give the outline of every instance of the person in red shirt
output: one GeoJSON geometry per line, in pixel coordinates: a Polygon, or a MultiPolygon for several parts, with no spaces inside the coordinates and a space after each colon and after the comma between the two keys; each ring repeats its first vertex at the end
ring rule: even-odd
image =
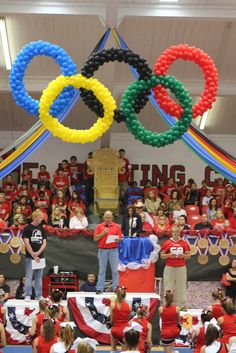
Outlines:
{"type": "Polygon", "coordinates": [[[222,205],[225,193],[225,188],[223,184],[224,182],[222,178],[218,178],[216,181],[215,187],[213,188],[212,192],[214,196],[215,197],[217,198],[217,202],[218,206],[220,206],[222,205]]]}
{"type": "Polygon", "coordinates": [[[98,224],[94,232],[94,240],[98,242],[98,253],[99,271],[97,284],[96,289],[98,294],[102,293],[104,289],[106,270],[109,261],[112,273],[112,287],[115,292],[119,282],[118,277],[118,244],[122,239],[122,234],[121,227],[117,224],[113,222],[113,215],[111,211],[107,210],[104,214],[104,222],[98,224]]]}
{"type": "Polygon", "coordinates": [[[55,324],[53,320],[48,319],[43,322],[41,335],[37,337],[34,339],[33,344],[34,353],[50,353],[50,350],[53,344],[54,344],[58,341],[58,337],[56,335],[55,324]]]}
{"type": "Polygon", "coordinates": [[[192,342],[196,343],[195,344],[195,347],[193,353],[200,353],[201,348],[205,345],[205,326],[204,328],[205,322],[209,322],[212,318],[212,312],[209,310],[203,310],[201,317],[202,326],[199,327],[193,330],[192,337],[192,342]]]}
{"type": "Polygon", "coordinates": [[[40,191],[38,194],[38,198],[37,196],[34,200],[34,206],[35,210],[37,208],[41,209],[42,212],[46,213],[48,212],[49,204],[49,200],[46,196],[44,192],[45,191],[40,191]]]}
{"type": "Polygon", "coordinates": [[[70,170],[70,166],[68,160],[64,159],[63,161],[62,159],[61,166],[62,170],[63,168],[64,174],[68,179],[69,180],[70,180],[71,174],[70,170]]]}
{"type": "Polygon", "coordinates": [[[151,234],[153,234],[153,228],[151,224],[150,223],[146,221],[146,214],[147,213],[143,212],[139,215],[141,216],[142,226],[142,230],[140,234],[138,235],[141,237],[146,237],[150,235],[151,234]]]}
{"type": "Polygon", "coordinates": [[[157,224],[158,225],[154,226],[154,232],[158,237],[159,238],[170,233],[170,229],[171,229],[170,225],[166,222],[166,218],[165,215],[163,215],[158,217],[157,224]]]}
{"type": "Polygon", "coordinates": [[[221,343],[219,340],[220,334],[220,328],[217,324],[213,323],[212,325],[211,321],[208,326],[206,322],[205,325],[207,325],[207,328],[205,334],[205,340],[206,344],[200,349],[200,353],[227,353],[228,351],[228,349],[226,345],[221,343]]]}
{"type": "Polygon", "coordinates": [[[234,195],[234,190],[233,185],[229,183],[230,184],[228,184],[225,186],[224,201],[225,204],[225,200],[227,200],[231,202],[233,201],[234,195]]]}
{"type": "Polygon", "coordinates": [[[0,220],[7,221],[8,221],[9,217],[11,213],[11,206],[7,200],[6,202],[5,196],[5,192],[1,191],[3,192],[0,192],[0,220]]]}
{"type": "Polygon", "coordinates": [[[224,229],[224,223],[225,219],[224,218],[223,211],[220,209],[219,208],[216,212],[216,216],[215,219],[213,219],[211,223],[212,223],[213,229],[216,230],[223,231],[224,229]]]}
{"type": "Polygon", "coordinates": [[[217,321],[219,317],[223,316],[223,311],[221,303],[222,299],[223,301],[224,295],[224,294],[221,288],[220,288],[213,290],[211,295],[212,295],[213,300],[213,304],[208,308],[212,313],[212,315],[217,321]]]}
{"type": "Polygon", "coordinates": [[[208,190],[206,180],[202,180],[201,187],[200,189],[199,187],[199,191],[201,196],[201,201],[203,197],[207,195],[206,194],[209,189],[208,190]]]}
{"type": "Polygon", "coordinates": [[[30,205],[28,204],[28,200],[26,196],[21,196],[19,201],[18,206],[21,206],[22,210],[22,214],[24,215],[27,220],[29,220],[31,217],[32,213],[32,209],[30,205]]]}
{"type": "Polygon", "coordinates": [[[17,199],[18,199],[23,195],[29,197],[27,198],[32,198],[34,196],[34,192],[32,188],[31,188],[29,183],[26,181],[22,181],[21,186],[17,191],[16,194],[17,199]]]}
{"type": "Polygon", "coordinates": [[[49,200],[51,195],[51,191],[49,189],[48,190],[46,185],[47,184],[43,183],[39,186],[39,189],[35,191],[33,198],[33,202],[35,198],[38,197],[40,191],[43,191],[44,192],[47,199],[49,200]]]}
{"type": "Polygon", "coordinates": [[[126,292],[124,287],[118,287],[117,289],[115,301],[112,301],[110,307],[110,322],[112,326],[111,331],[110,337],[111,345],[111,352],[115,352],[116,350],[116,339],[123,343],[124,335],[124,330],[126,326],[128,326],[130,314],[131,314],[131,309],[130,305],[126,302],[125,298],[126,296],[126,292]]]}
{"type": "Polygon", "coordinates": [[[167,184],[164,189],[164,194],[170,197],[173,190],[176,190],[176,185],[173,178],[169,178],[167,182],[167,184]]]}
{"type": "Polygon", "coordinates": [[[3,191],[5,191],[6,185],[11,184],[14,192],[16,192],[17,188],[17,183],[15,183],[11,174],[8,174],[6,177],[6,178],[3,183],[2,187],[3,191]]]}
{"type": "Polygon", "coordinates": [[[27,181],[28,185],[29,184],[32,182],[32,171],[29,170],[29,168],[24,168],[22,173],[21,176],[21,180],[23,181],[27,181]]]}
{"type": "Polygon", "coordinates": [[[236,230],[236,206],[233,211],[233,215],[232,216],[229,220],[230,221],[230,225],[231,229],[236,230]]]}
{"type": "Polygon", "coordinates": [[[120,149],[119,152],[119,158],[124,160],[125,164],[124,168],[125,172],[121,174],[118,175],[119,186],[120,190],[122,190],[126,191],[126,190],[128,186],[128,179],[129,165],[130,165],[129,161],[125,156],[125,151],[124,149],[120,149]]]}
{"type": "Polygon", "coordinates": [[[161,306],[159,309],[160,316],[161,320],[161,340],[164,346],[164,349],[165,353],[172,353],[173,348],[174,346],[175,340],[178,336],[180,332],[180,328],[178,324],[179,322],[179,308],[174,305],[173,304],[173,294],[169,289],[167,292],[166,290],[165,301],[165,305],[161,306]]]}
{"type": "Polygon", "coordinates": [[[222,306],[224,315],[219,318],[218,319],[218,323],[220,326],[223,332],[223,336],[220,340],[221,342],[226,344],[228,343],[230,338],[234,336],[236,336],[236,318],[234,305],[231,299],[226,297],[222,302],[222,306]]]}
{"type": "Polygon", "coordinates": [[[52,187],[56,190],[61,190],[66,192],[69,186],[69,182],[68,177],[64,174],[64,170],[61,168],[59,168],[56,175],[54,177],[53,184],[52,182],[52,187]]]}
{"type": "Polygon", "coordinates": [[[12,183],[11,185],[10,183],[6,185],[5,190],[5,197],[6,201],[8,201],[11,205],[16,199],[16,195],[13,189],[12,183]]]}
{"type": "Polygon", "coordinates": [[[68,210],[70,211],[70,215],[73,216],[77,208],[81,208],[84,212],[86,212],[86,208],[85,205],[82,200],[78,191],[73,191],[71,197],[71,198],[68,203],[68,210]]]}
{"type": "Polygon", "coordinates": [[[71,156],[70,158],[70,162],[69,166],[70,170],[71,186],[81,184],[82,180],[82,169],[78,163],[77,161],[77,157],[75,156],[71,156]]]}
{"type": "Polygon", "coordinates": [[[178,226],[173,226],[171,230],[171,238],[162,244],[161,251],[161,258],[166,261],[166,264],[163,275],[164,285],[165,291],[169,290],[173,291],[175,285],[177,294],[177,303],[182,309],[186,309],[186,287],[187,279],[186,260],[191,257],[189,244],[185,240],[181,239],[180,234],[180,230],[178,226]]]}
{"type": "Polygon", "coordinates": [[[47,186],[48,189],[50,186],[50,175],[48,171],[46,170],[46,166],[44,165],[40,165],[39,169],[41,170],[38,173],[38,189],[42,183],[43,184],[47,186]]]}

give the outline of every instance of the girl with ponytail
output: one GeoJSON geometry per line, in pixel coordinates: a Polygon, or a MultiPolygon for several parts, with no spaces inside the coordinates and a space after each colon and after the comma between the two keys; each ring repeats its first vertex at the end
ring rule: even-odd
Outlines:
{"type": "Polygon", "coordinates": [[[179,335],[180,331],[179,322],[179,308],[174,305],[173,304],[173,294],[170,290],[166,291],[165,300],[165,305],[161,306],[159,309],[161,321],[161,340],[164,347],[164,349],[165,353],[172,353],[172,350],[174,346],[175,340],[179,335]]]}
{"type": "Polygon", "coordinates": [[[128,326],[128,323],[131,311],[131,307],[128,304],[125,299],[126,295],[126,288],[124,287],[118,287],[116,293],[116,297],[115,301],[111,303],[110,308],[110,322],[112,326],[111,331],[110,337],[111,345],[111,352],[114,352],[116,349],[116,340],[118,340],[122,342],[124,338],[124,331],[123,333],[124,328],[128,326]]]}
{"type": "Polygon", "coordinates": [[[41,333],[41,335],[37,337],[36,338],[33,343],[33,353],[49,353],[52,346],[52,345],[56,343],[58,339],[56,336],[55,322],[50,319],[46,319],[48,320],[45,320],[42,326],[41,333]]]}
{"type": "Polygon", "coordinates": [[[236,318],[234,305],[231,299],[226,297],[222,301],[222,306],[224,315],[219,318],[218,319],[218,323],[220,326],[223,332],[223,337],[219,340],[223,343],[228,343],[230,338],[234,336],[236,336],[236,318]]]}
{"type": "Polygon", "coordinates": [[[151,341],[152,333],[152,326],[147,319],[149,313],[148,312],[148,307],[144,305],[140,305],[136,312],[136,317],[131,321],[136,322],[137,322],[141,325],[142,329],[141,334],[140,332],[140,337],[138,349],[140,353],[144,353],[151,350],[152,340],[151,341]]]}
{"type": "Polygon", "coordinates": [[[213,304],[209,307],[209,309],[212,313],[214,318],[215,318],[217,321],[219,317],[223,316],[223,311],[221,303],[222,299],[223,301],[224,295],[223,290],[220,288],[213,290],[211,295],[212,295],[213,300],[213,304]]]}
{"type": "Polygon", "coordinates": [[[73,329],[75,326],[76,325],[72,322],[64,322],[60,324],[60,332],[59,341],[52,346],[50,352],[51,353],[75,353],[75,351],[72,347],[74,340],[74,334],[73,329]]]}
{"type": "Polygon", "coordinates": [[[199,327],[193,331],[192,337],[192,341],[195,344],[194,353],[200,353],[201,348],[206,344],[205,339],[205,326],[204,328],[205,322],[210,322],[210,321],[213,317],[213,316],[212,312],[208,309],[202,312],[201,317],[202,326],[199,327]]]}

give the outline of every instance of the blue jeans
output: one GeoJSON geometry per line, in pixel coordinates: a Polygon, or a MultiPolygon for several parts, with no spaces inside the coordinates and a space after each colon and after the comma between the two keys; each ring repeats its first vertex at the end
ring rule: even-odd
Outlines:
{"type": "Polygon", "coordinates": [[[25,257],[26,275],[25,293],[25,297],[27,296],[31,297],[32,293],[32,278],[34,274],[35,286],[35,293],[36,299],[40,299],[42,296],[42,283],[43,269],[32,270],[32,260],[33,259],[25,257]]]}
{"type": "Polygon", "coordinates": [[[104,290],[105,282],[106,271],[108,262],[109,262],[111,268],[112,274],[112,287],[115,292],[119,282],[118,275],[118,248],[113,248],[111,249],[98,249],[98,253],[99,271],[97,284],[96,289],[102,291],[104,290]]]}

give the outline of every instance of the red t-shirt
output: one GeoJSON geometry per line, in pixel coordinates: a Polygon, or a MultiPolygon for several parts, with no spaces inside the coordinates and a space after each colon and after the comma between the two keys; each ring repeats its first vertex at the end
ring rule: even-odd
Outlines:
{"type": "MultiPolygon", "coordinates": [[[[183,254],[191,250],[188,243],[184,240],[180,238],[178,241],[174,241],[173,238],[171,238],[162,244],[161,251],[163,251],[168,254],[170,253],[179,254],[183,254]]],[[[170,258],[166,259],[166,266],[173,267],[180,267],[185,266],[186,262],[187,261],[183,258],[181,258],[175,257],[177,258],[170,258]]]]}
{"type": "Polygon", "coordinates": [[[153,229],[152,225],[148,222],[142,222],[142,232],[140,234],[141,238],[142,237],[148,236],[153,233],[153,229]]]}
{"type": "Polygon", "coordinates": [[[10,215],[11,211],[11,207],[9,203],[10,202],[4,202],[4,203],[0,205],[0,219],[3,219],[4,220],[7,214],[10,215]]]}
{"type": "Polygon", "coordinates": [[[169,224],[165,224],[165,225],[164,229],[159,228],[159,227],[157,224],[154,228],[154,230],[155,234],[159,236],[160,237],[164,235],[168,235],[167,236],[169,235],[165,233],[169,231],[170,231],[171,227],[169,224]]]}
{"type": "Polygon", "coordinates": [[[16,198],[15,193],[14,191],[5,191],[5,199],[10,203],[14,202],[16,198]]]}
{"type": "Polygon", "coordinates": [[[30,171],[26,174],[22,173],[21,176],[22,181],[26,181],[31,182],[32,180],[32,172],[30,171]]]}
{"type": "Polygon", "coordinates": [[[212,223],[213,228],[219,230],[223,230],[224,228],[224,220],[219,220],[213,219],[211,223],[212,223]]]}
{"type": "Polygon", "coordinates": [[[128,176],[127,174],[129,162],[130,161],[126,158],[122,158],[125,162],[125,167],[124,165],[125,171],[126,172],[122,174],[118,174],[118,178],[119,182],[123,182],[127,181],[128,176]]]}
{"type": "Polygon", "coordinates": [[[169,196],[171,196],[171,192],[176,189],[176,185],[174,184],[172,185],[166,185],[164,188],[164,193],[169,196]]]}
{"type": "Polygon", "coordinates": [[[50,180],[50,176],[49,172],[45,171],[46,172],[41,172],[41,170],[38,174],[38,180],[44,182],[42,181],[46,181],[50,180]]]}
{"type": "Polygon", "coordinates": [[[230,227],[234,230],[236,230],[236,216],[233,216],[229,219],[230,223],[230,227]]]}
{"type": "MultiPolygon", "coordinates": [[[[17,189],[17,184],[14,182],[10,182],[11,186],[12,185],[13,192],[14,191],[18,190],[17,189]]],[[[5,192],[6,187],[9,183],[9,182],[4,182],[2,186],[2,188],[5,192]]]]}
{"type": "MultiPolygon", "coordinates": [[[[110,248],[114,248],[118,247],[118,243],[117,242],[113,242],[108,244],[106,244],[107,238],[108,240],[109,235],[118,235],[120,239],[121,237],[122,239],[122,234],[121,227],[117,224],[113,222],[107,227],[108,229],[108,230],[107,234],[102,237],[98,242],[98,248],[108,249],[110,248]]],[[[106,225],[104,221],[103,223],[102,223],[98,225],[97,226],[94,232],[94,235],[97,235],[101,233],[106,227],[106,225]]]]}
{"type": "Polygon", "coordinates": [[[59,177],[57,174],[54,178],[53,182],[53,186],[55,186],[57,190],[58,189],[60,190],[65,188],[69,186],[69,184],[68,177],[66,176],[59,177]]]}

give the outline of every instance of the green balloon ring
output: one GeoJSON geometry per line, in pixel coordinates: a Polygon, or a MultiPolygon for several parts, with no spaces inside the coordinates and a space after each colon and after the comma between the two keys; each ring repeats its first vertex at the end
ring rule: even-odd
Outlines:
{"type": "Polygon", "coordinates": [[[159,148],[173,143],[177,140],[181,138],[184,133],[188,130],[192,120],[192,100],[188,92],[181,83],[177,79],[169,75],[165,76],[159,75],[160,76],[152,75],[150,79],[146,80],[135,81],[128,86],[122,97],[121,108],[125,116],[125,122],[128,129],[133,136],[144,144],[159,148]],[[170,90],[174,94],[176,99],[178,100],[184,111],[180,119],[167,131],[162,133],[158,133],[147,130],[144,127],[138,119],[135,113],[134,106],[140,92],[149,90],[157,85],[161,85],[170,90]]]}

